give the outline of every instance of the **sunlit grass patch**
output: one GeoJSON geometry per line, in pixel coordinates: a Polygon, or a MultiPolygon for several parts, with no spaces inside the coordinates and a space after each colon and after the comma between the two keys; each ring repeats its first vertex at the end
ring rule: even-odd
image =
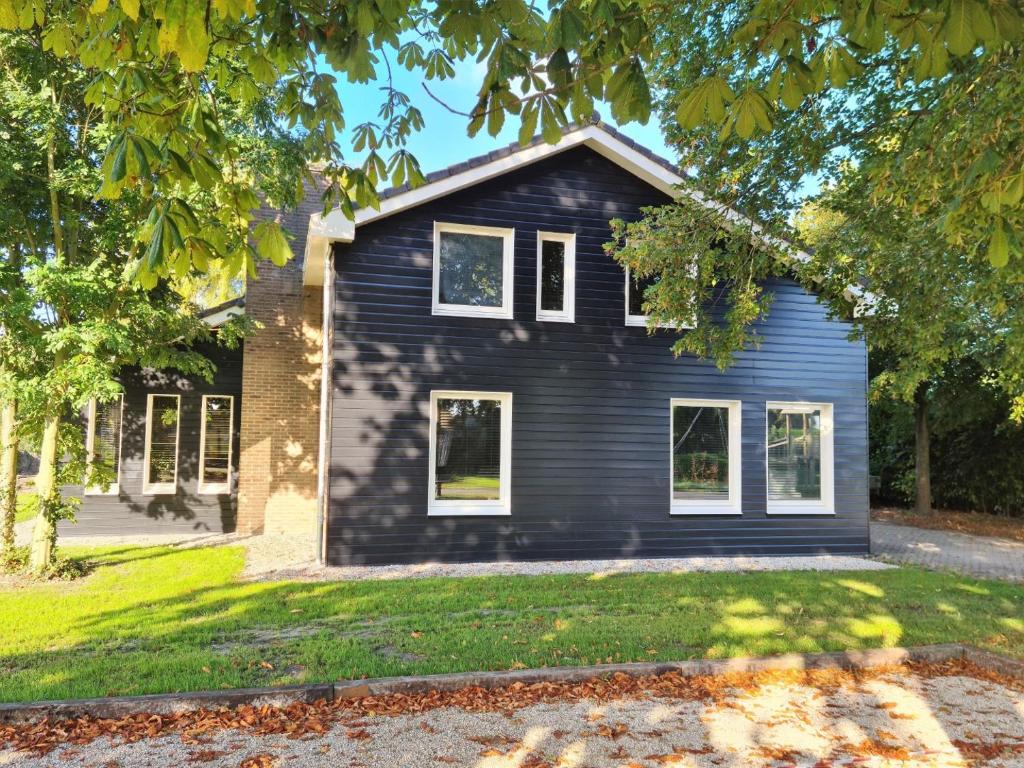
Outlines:
{"type": "Polygon", "coordinates": [[[208,689],[424,673],[821,651],[965,641],[1024,657],[1024,587],[908,568],[837,575],[809,572],[615,574],[596,581],[587,575],[525,576],[328,583],[244,583],[237,580],[245,560],[241,548],[190,549],[117,547],[100,550],[67,550],[95,561],[95,572],[77,583],[0,589],[0,701],[208,689]]]}

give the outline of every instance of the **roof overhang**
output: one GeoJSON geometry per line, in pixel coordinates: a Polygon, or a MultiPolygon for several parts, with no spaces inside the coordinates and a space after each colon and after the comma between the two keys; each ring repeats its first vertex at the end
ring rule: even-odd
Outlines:
{"type": "Polygon", "coordinates": [[[218,328],[229,320],[236,317],[245,315],[245,304],[244,297],[239,297],[210,308],[200,313],[199,317],[208,325],[213,328],[218,328]]]}
{"type": "MultiPolygon", "coordinates": [[[[310,217],[303,270],[303,281],[306,286],[323,286],[325,265],[333,243],[353,242],[358,227],[464,189],[581,146],[587,147],[674,199],[687,197],[705,207],[717,211],[728,221],[750,228],[755,237],[778,250],[787,261],[804,263],[810,260],[810,255],[787,242],[766,233],[762,227],[740,212],[709,199],[696,190],[668,162],[645,151],[616,131],[598,122],[569,128],[554,145],[537,139],[530,144],[510,151],[499,150],[478,160],[462,164],[465,168],[417,187],[383,195],[378,208],[357,209],[353,221],[337,208],[326,215],[314,214],[310,217]]],[[[875,297],[861,288],[852,285],[845,296],[856,308],[870,305],[875,297]]]]}

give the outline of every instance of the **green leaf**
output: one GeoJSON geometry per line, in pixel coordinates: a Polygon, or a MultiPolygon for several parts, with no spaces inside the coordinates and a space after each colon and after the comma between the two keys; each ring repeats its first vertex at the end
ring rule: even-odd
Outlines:
{"type": "Polygon", "coordinates": [[[127,172],[127,135],[123,134],[116,140],[116,145],[113,149],[114,153],[109,176],[110,180],[115,183],[121,182],[125,179],[127,172]]]}
{"type": "Polygon", "coordinates": [[[535,135],[539,116],[539,109],[535,101],[531,101],[526,104],[521,115],[521,123],[518,135],[518,140],[521,145],[525,145],[529,143],[535,135]]]}
{"type": "Polygon", "coordinates": [[[1009,259],[1009,241],[1004,226],[1003,220],[999,218],[996,223],[991,236],[988,247],[987,255],[990,262],[995,268],[1000,269],[1007,266],[1009,259]]]}
{"type": "Polygon", "coordinates": [[[973,49],[977,39],[971,21],[973,0],[951,0],[945,27],[945,40],[950,52],[959,56],[967,55],[973,49]]]}
{"type": "Polygon", "coordinates": [[[19,25],[19,20],[12,0],[0,0],[0,28],[7,29],[17,29],[19,25]]]}
{"type": "Polygon", "coordinates": [[[261,258],[269,260],[276,266],[285,266],[294,256],[284,232],[278,223],[269,221],[264,221],[257,226],[254,233],[257,238],[257,252],[261,258]]]}
{"type": "Polygon", "coordinates": [[[805,94],[799,84],[795,74],[790,73],[785,76],[782,83],[781,96],[783,104],[789,109],[794,110],[800,107],[804,100],[805,94]]]}
{"type": "Polygon", "coordinates": [[[137,21],[138,19],[140,4],[140,0],[120,0],[120,6],[123,12],[133,21],[137,21]]]}

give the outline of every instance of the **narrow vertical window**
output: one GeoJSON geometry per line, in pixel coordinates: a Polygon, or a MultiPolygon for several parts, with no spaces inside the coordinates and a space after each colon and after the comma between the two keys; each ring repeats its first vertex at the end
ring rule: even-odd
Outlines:
{"type": "Polygon", "coordinates": [[[119,472],[120,468],[123,396],[119,395],[115,400],[103,402],[94,399],[90,401],[88,412],[88,422],[86,442],[87,460],[87,475],[85,493],[89,495],[110,494],[119,494],[119,472]]]}
{"type": "Polygon", "coordinates": [[[233,426],[233,396],[211,396],[207,395],[202,398],[202,420],[200,441],[200,473],[198,491],[202,494],[224,494],[230,492],[233,426]]]}
{"type": "Polygon", "coordinates": [[[575,235],[571,233],[560,233],[538,232],[537,261],[537,319],[543,321],[574,322],[575,266],[575,235]]]}
{"type": "Polygon", "coordinates": [[[648,318],[644,311],[645,294],[648,288],[657,283],[661,277],[651,276],[643,278],[634,278],[627,268],[625,280],[625,302],[626,306],[625,325],[630,326],[646,326],[648,318]]]}
{"type": "Polygon", "coordinates": [[[175,493],[177,484],[178,452],[180,413],[180,397],[176,395],[158,395],[150,394],[148,398],[147,405],[143,492],[147,494],[164,494],[175,493]]]}
{"type": "Polygon", "coordinates": [[[512,397],[511,393],[470,392],[432,392],[430,408],[430,454],[428,515],[510,515],[511,419],[512,397]]]}
{"type": "Polygon", "coordinates": [[[828,514],[834,511],[832,406],[828,404],[784,403],[768,403],[766,444],[768,489],[767,494],[768,512],[775,514],[828,514]]]}
{"type": "Polygon", "coordinates": [[[671,511],[675,514],[741,514],[741,405],[739,401],[672,399],[671,404],[671,511]]]}

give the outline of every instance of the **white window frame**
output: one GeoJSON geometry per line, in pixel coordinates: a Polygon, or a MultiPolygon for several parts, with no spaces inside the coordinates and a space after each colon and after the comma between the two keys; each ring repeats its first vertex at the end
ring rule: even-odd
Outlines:
{"type": "Polygon", "coordinates": [[[144,450],[143,481],[143,495],[156,495],[173,494],[177,492],[177,485],[180,456],[181,396],[173,393],[149,393],[147,397],[146,422],[144,450]],[[177,412],[175,439],[174,481],[170,483],[149,483],[150,456],[151,450],[151,429],[153,421],[153,405],[156,396],[176,398],[177,412]]]}
{"type": "MultiPolygon", "coordinates": [[[[649,316],[647,315],[630,314],[629,298],[631,279],[631,274],[628,267],[623,271],[625,272],[624,293],[624,301],[625,325],[631,327],[647,327],[649,316]]],[[[695,323],[691,322],[682,324],[674,323],[660,323],[653,327],[661,329],[684,329],[693,328],[695,323]]]]}
{"type": "Polygon", "coordinates": [[[766,512],[770,515],[835,515],[834,490],[834,403],[794,401],[767,401],[765,407],[765,468],[766,512]],[[784,409],[799,412],[821,411],[820,441],[821,445],[821,499],[817,499],[772,501],[768,496],[768,411],[774,409],[784,409]]]}
{"type": "Polygon", "coordinates": [[[234,427],[234,396],[228,395],[207,394],[202,396],[199,466],[199,478],[197,492],[201,495],[205,494],[216,495],[230,493],[232,472],[234,427]],[[229,400],[229,425],[227,482],[221,483],[206,483],[205,478],[205,444],[207,427],[206,412],[207,400],[212,398],[229,400]]]}
{"type": "Polygon", "coordinates": [[[669,453],[669,491],[670,513],[674,515],[742,515],[742,402],[738,400],[679,398],[672,398],[670,402],[668,447],[669,453]],[[728,481],[729,499],[720,500],[674,499],[674,411],[676,406],[697,407],[727,408],[729,420],[728,433],[728,442],[729,476],[728,481]]]}
{"type": "Polygon", "coordinates": [[[575,323],[575,251],[576,237],[575,233],[566,233],[537,231],[536,295],[536,317],[537,321],[575,323]],[[563,273],[563,307],[561,311],[541,309],[542,291],[543,242],[559,242],[564,244],[563,273]]]}
{"type": "MultiPolygon", "coordinates": [[[[101,486],[87,486],[83,488],[84,495],[95,496],[118,495],[120,491],[120,474],[123,444],[124,418],[124,397],[123,393],[118,396],[118,406],[121,411],[121,417],[119,421],[119,430],[117,438],[118,448],[118,464],[114,481],[105,492],[101,486]]],[[[86,450],[87,456],[87,472],[91,472],[91,466],[94,460],[95,450],[97,403],[97,398],[92,398],[89,402],[87,412],[86,450]]]]}
{"type": "Polygon", "coordinates": [[[504,228],[457,224],[435,221],[433,229],[432,313],[434,315],[477,317],[486,317],[502,319],[513,319],[514,249],[515,228],[504,228]],[[502,303],[500,307],[478,307],[440,302],[439,297],[440,280],[441,234],[446,232],[460,234],[472,234],[503,238],[502,303]]]}
{"type": "Polygon", "coordinates": [[[511,461],[512,439],[512,392],[447,390],[432,390],[430,394],[429,417],[429,442],[428,497],[427,516],[509,516],[511,512],[511,461]],[[499,498],[495,500],[439,500],[435,499],[436,487],[436,454],[438,403],[439,399],[477,399],[498,400],[501,405],[500,433],[499,498]]]}

